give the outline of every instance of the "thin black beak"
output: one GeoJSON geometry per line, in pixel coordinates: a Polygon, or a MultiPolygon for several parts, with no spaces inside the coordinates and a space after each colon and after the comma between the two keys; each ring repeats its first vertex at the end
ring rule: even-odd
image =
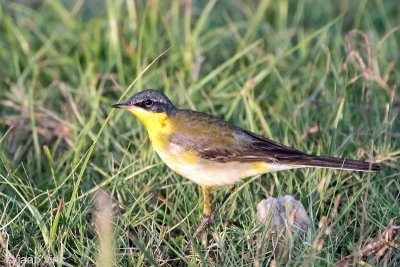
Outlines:
{"type": "Polygon", "coordinates": [[[112,108],[127,109],[131,106],[129,105],[125,102],[121,103],[112,105],[112,108]]]}

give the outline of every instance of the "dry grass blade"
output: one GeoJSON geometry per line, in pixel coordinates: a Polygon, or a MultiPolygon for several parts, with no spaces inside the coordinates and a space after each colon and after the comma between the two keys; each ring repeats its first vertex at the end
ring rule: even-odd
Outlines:
{"type": "Polygon", "coordinates": [[[4,266],[20,266],[20,265],[15,256],[8,250],[8,246],[4,241],[2,233],[0,231],[0,243],[1,247],[4,252],[4,263],[3,261],[4,266]]]}
{"type": "MultiPolygon", "coordinates": [[[[358,254],[359,258],[366,258],[374,255],[373,260],[375,263],[379,258],[383,256],[390,256],[392,252],[392,248],[397,248],[399,244],[395,244],[396,240],[400,238],[400,226],[393,225],[394,218],[392,218],[388,225],[383,233],[374,238],[368,238],[362,247],[358,254]]],[[[353,262],[355,255],[353,253],[340,260],[335,262],[336,266],[353,266],[353,262]]]]}
{"type": "Polygon", "coordinates": [[[95,226],[99,236],[99,247],[100,245],[99,254],[97,260],[97,266],[109,267],[113,266],[114,251],[113,238],[114,227],[113,223],[112,214],[112,202],[110,197],[103,191],[99,191],[95,197],[95,213],[94,220],[95,226]]]}
{"type": "Polygon", "coordinates": [[[358,68],[360,68],[362,73],[351,79],[348,84],[351,84],[358,80],[360,77],[364,77],[367,81],[366,88],[366,100],[368,103],[368,98],[369,82],[374,81],[390,95],[391,95],[395,87],[387,85],[388,75],[385,75],[385,79],[381,76],[378,63],[377,56],[372,54],[371,49],[371,45],[367,36],[366,33],[360,30],[351,30],[346,36],[345,45],[345,49],[348,54],[345,61],[342,66],[342,72],[346,72],[348,68],[348,64],[351,60],[356,59],[356,63],[358,63],[358,68]],[[355,35],[360,35],[363,39],[365,44],[365,48],[367,53],[367,64],[362,58],[360,50],[353,47],[351,41],[355,35]]]}
{"type": "Polygon", "coordinates": [[[320,125],[316,126],[306,129],[300,138],[297,143],[300,143],[301,142],[310,136],[317,133],[321,133],[322,131],[320,127],[318,126],[320,125]]]}

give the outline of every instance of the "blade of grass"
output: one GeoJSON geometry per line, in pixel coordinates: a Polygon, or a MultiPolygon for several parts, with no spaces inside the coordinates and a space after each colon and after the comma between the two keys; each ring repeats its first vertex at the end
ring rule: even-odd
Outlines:
{"type": "Polygon", "coordinates": [[[61,210],[63,202],[63,197],[61,197],[61,198],[58,209],[57,210],[56,215],[54,219],[53,224],[51,228],[50,235],[50,245],[54,242],[56,235],[57,230],[59,222],[60,214],[61,214],[61,210]]]}
{"type": "Polygon", "coordinates": [[[343,98],[342,98],[337,112],[333,127],[335,128],[333,129],[337,129],[337,128],[339,121],[343,116],[343,108],[345,99],[343,98]]]}
{"type": "MultiPolygon", "coordinates": [[[[42,176],[41,165],[41,161],[40,148],[38,134],[35,119],[34,105],[33,92],[35,86],[36,80],[36,78],[34,78],[29,88],[28,97],[29,106],[30,118],[30,122],[32,130],[32,135],[34,146],[36,164],[37,172],[38,177],[41,178],[42,176]]],[[[34,77],[38,77],[37,76],[37,68],[34,68],[34,77]]]]}
{"type": "Polygon", "coordinates": [[[55,186],[57,187],[57,182],[55,178],[55,166],[53,160],[53,158],[49,149],[47,145],[43,146],[43,150],[48,160],[50,166],[50,170],[52,175],[52,177],[54,181],[55,186]]]}

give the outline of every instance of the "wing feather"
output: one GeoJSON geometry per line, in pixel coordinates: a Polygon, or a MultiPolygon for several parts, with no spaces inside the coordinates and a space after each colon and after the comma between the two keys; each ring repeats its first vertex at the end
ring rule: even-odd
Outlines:
{"type": "Polygon", "coordinates": [[[203,159],[219,162],[264,162],[281,165],[302,166],[308,166],[362,170],[366,171],[371,170],[375,171],[380,169],[379,165],[361,161],[321,156],[313,156],[281,144],[265,137],[232,125],[227,122],[203,113],[191,111],[180,110],[176,115],[175,119],[177,123],[176,133],[170,135],[169,141],[174,144],[182,147],[186,150],[196,154],[203,159]]]}

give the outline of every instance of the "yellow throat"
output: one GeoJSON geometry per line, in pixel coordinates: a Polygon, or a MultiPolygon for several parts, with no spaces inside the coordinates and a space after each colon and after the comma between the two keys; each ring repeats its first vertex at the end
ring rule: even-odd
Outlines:
{"type": "Polygon", "coordinates": [[[167,114],[163,113],[158,113],[150,112],[140,108],[134,107],[130,107],[129,111],[134,114],[137,118],[141,120],[146,127],[150,140],[154,148],[160,151],[164,151],[167,145],[167,140],[168,140],[167,136],[172,133],[173,128],[168,118],[167,114]]]}

